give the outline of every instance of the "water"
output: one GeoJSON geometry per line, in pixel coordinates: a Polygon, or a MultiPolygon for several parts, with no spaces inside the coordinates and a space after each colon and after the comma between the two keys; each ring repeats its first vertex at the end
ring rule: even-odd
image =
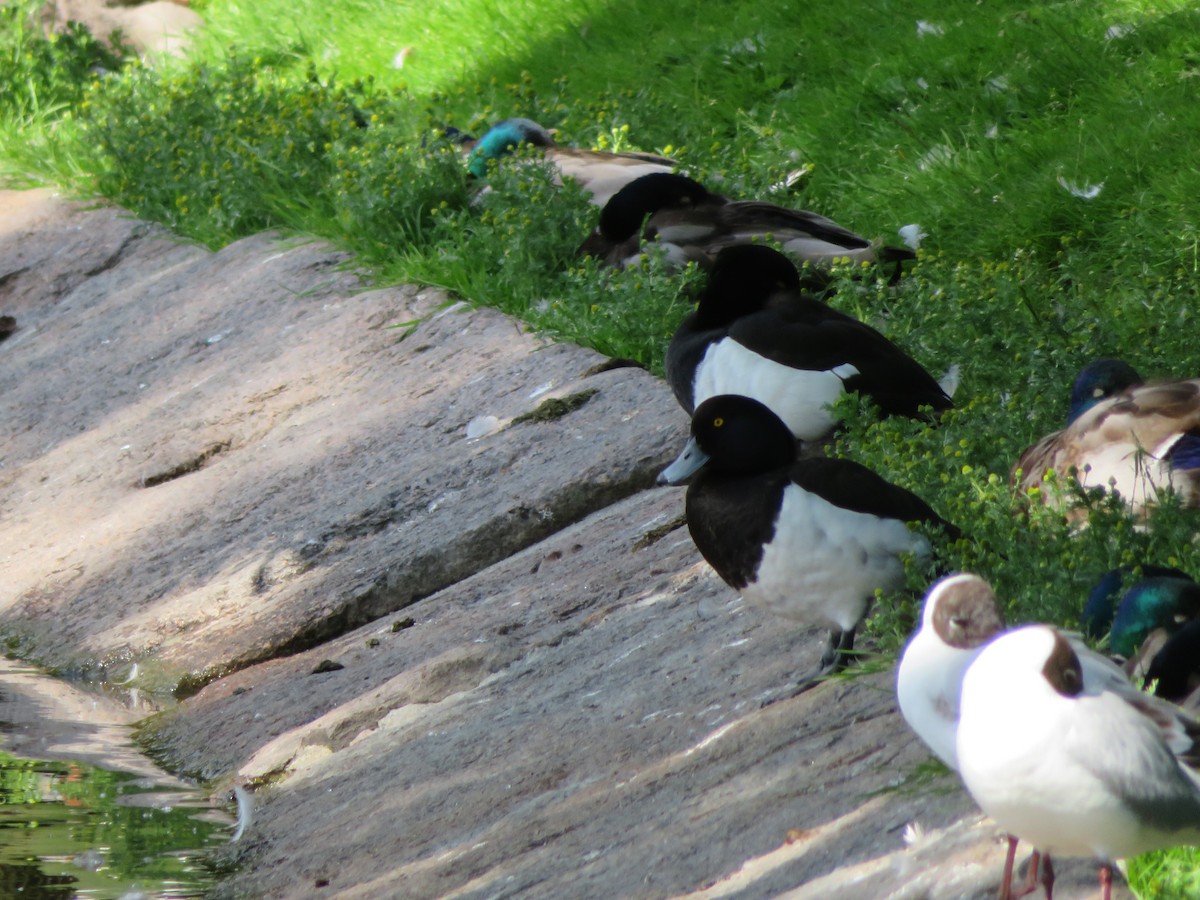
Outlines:
{"type": "Polygon", "coordinates": [[[208,804],[194,794],[156,789],[140,777],[71,762],[31,761],[0,752],[0,898],[95,898],[101,900],[124,898],[199,898],[212,879],[199,863],[200,852],[215,841],[227,841],[227,827],[204,816],[208,804]]]}
{"type": "Polygon", "coordinates": [[[207,797],[162,771],[137,752],[130,739],[130,724],[148,713],[143,698],[125,696],[122,702],[77,688],[6,660],[0,660],[0,833],[0,900],[41,899],[137,900],[199,898],[215,879],[203,866],[204,851],[229,840],[231,818],[209,805],[207,797]]]}

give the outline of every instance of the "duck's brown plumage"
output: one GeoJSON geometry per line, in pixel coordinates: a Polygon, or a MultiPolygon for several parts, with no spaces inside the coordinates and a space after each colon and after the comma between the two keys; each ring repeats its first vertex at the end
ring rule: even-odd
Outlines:
{"type": "MultiPolygon", "coordinates": [[[[1012,472],[1013,481],[1026,490],[1040,486],[1048,470],[1064,477],[1074,469],[1081,486],[1115,489],[1135,513],[1142,514],[1157,501],[1160,491],[1173,489],[1187,506],[1200,506],[1200,469],[1190,454],[1184,459],[1181,449],[1200,439],[1200,379],[1143,385],[1130,388],[1092,407],[1064,429],[1043,438],[1023,452],[1012,472]]],[[[1061,489],[1042,489],[1042,502],[1060,506],[1066,497],[1061,489]]]]}
{"type": "Polygon", "coordinates": [[[673,160],[650,154],[632,152],[612,153],[577,148],[555,147],[545,149],[545,159],[558,169],[560,184],[562,179],[573,179],[591,196],[591,203],[602,208],[616,192],[631,182],[647,174],[673,171],[679,164],[673,160]]]}
{"type": "Polygon", "coordinates": [[[852,262],[898,262],[916,257],[910,250],[881,246],[817,213],[755,200],[734,200],[711,192],[698,183],[681,175],[657,173],[632,181],[615,194],[603,210],[598,228],[582,244],[579,252],[599,258],[613,267],[622,267],[638,257],[643,244],[665,247],[669,261],[679,266],[691,261],[708,270],[718,253],[727,247],[773,239],[792,260],[827,267],[835,260],[848,259],[852,262]]]}

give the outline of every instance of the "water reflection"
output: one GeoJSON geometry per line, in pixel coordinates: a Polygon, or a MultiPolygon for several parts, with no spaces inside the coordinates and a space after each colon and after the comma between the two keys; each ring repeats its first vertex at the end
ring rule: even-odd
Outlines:
{"type": "Polygon", "coordinates": [[[0,898],[93,898],[99,900],[126,898],[200,898],[211,880],[198,861],[204,848],[226,839],[226,825],[204,814],[208,804],[196,794],[152,788],[142,778],[74,763],[25,760],[0,752],[0,898]]]}
{"type": "Polygon", "coordinates": [[[127,685],[106,690],[74,684],[0,657],[0,830],[0,900],[48,896],[60,900],[136,900],[198,898],[213,881],[200,863],[205,849],[228,840],[232,820],[186,783],[160,770],[131,741],[131,726],[153,709],[127,685]]]}

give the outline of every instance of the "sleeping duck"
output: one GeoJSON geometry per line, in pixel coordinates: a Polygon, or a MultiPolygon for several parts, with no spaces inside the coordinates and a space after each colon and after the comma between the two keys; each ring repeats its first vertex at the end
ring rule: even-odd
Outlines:
{"type": "Polygon", "coordinates": [[[904,585],[904,556],[928,559],[932,550],[926,538],[908,527],[910,522],[924,522],[957,532],[918,497],[848,458],[797,458],[795,441],[786,425],[762,403],[746,397],[725,395],[709,398],[698,406],[692,420],[692,437],[676,461],[660,474],[659,483],[676,484],[692,477],[684,502],[688,528],[699,552],[724,581],[751,603],[793,620],[830,626],[833,630],[817,671],[800,683],[800,690],[811,687],[815,678],[835,672],[847,663],[857,628],[866,615],[876,590],[892,591],[904,585]]]}
{"type": "Polygon", "coordinates": [[[622,267],[640,258],[643,243],[655,242],[664,249],[669,263],[681,267],[691,261],[707,269],[723,248],[772,238],[794,260],[827,267],[836,259],[847,259],[853,262],[891,262],[896,264],[916,257],[911,250],[882,247],[824,217],[809,211],[791,209],[761,201],[737,201],[709,192],[703,185],[680,174],[655,173],[642,176],[619,189],[602,209],[597,229],[581,244],[580,253],[596,257],[613,267],[622,267]]]}
{"type": "Polygon", "coordinates": [[[1153,681],[1155,695],[1177,703],[1182,702],[1200,683],[1200,589],[1200,584],[1178,568],[1146,564],[1138,567],[1136,581],[1134,566],[1122,566],[1106,573],[1092,590],[1081,616],[1085,634],[1095,640],[1108,636],[1109,651],[1126,660],[1125,669],[1130,675],[1143,678],[1148,688],[1153,681]]]}
{"type": "Polygon", "coordinates": [[[538,123],[526,118],[510,118],[499,122],[469,147],[468,168],[472,175],[481,178],[486,177],[488,161],[501,159],[513,148],[525,143],[543,149],[546,160],[558,170],[558,183],[567,178],[574,180],[591,196],[591,202],[602,208],[615,193],[632,181],[646,174],[671,172],[678,164],[673,160],[653,155],[634,152],[614,153],[558,146],[550,132],[538,123]]]}
{"type": "Polygon", "coordinates": [[[921,416],[923,406],[938,413],[953,407],[953,402],[936,380],[918,363],[872,327],[815,299],[803,287],[799,273],[788,257],[764,245],[739,245],[725,248],[717,254],[696,311],[683,320],[668,346],[665,363],[667,379],[679,403],[689,414],[708,398],[723,394],[741,394],[761,402],[780,417],[795,437],[808,443],[826,437],[837,422],[829,408],[844,392],[855,391],[868,395],[886,415],[921,416]]]}
{"type": "MultiPolygon", "coordinates": [[[[1049,470],[1062,476],[1074,471],[1081,486],[1106,488],[1115,491],[1135,514],[1142,515],[1156,502],[1160,491],[1174,490],[1185,506],[1200,506],[1200,379],[1142,385],[1136,371],[1118,360],[1100,360],[1086,367],[1076,380],[1072,395],[1071,415],[1066,428],[1045,437],[1023,452],[1012,472],[1012,480],[1026,491],[1040,486],[1049,470]]],[[[1040,493],[1043,502],[1055,506],[1063,505],[1065,491],[1043,487],[1040,493]]]]}

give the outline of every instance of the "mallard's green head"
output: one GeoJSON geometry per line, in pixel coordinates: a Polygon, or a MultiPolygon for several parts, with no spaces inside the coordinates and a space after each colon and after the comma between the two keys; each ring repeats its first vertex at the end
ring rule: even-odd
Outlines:
{"type": "Polygon", "coordinates": [[[468,170],[473,176],[481,178],[487,176],[487,161],[501,158],[513,148],[525,143],[540,147],[549,147],[554,146],[553,136],[544,127],[530,119],[522,118],[510,118],[499,122],[481,137],[475,145],[469,157],[468,170]]]}
{"type": "Polygon", "coordinates": [[[1071,394],[1068,418],[1068,424],[1099,403],[1130,387],[1141,384],[1143,380],[1137,371],[1130,365],[1119,359],[1101,358],[1087,365],[1078,375],[1074,383],[1071,394]]]}
{"type": "Polygon", "coordinates": [[[1081,616],[1081,623],[1084,634],[1097,641],[1110,631],[1119,605],[1128,587],[1131,591],[1138,580],[1170,579],[1190,580],[1190,576],[1178,568],[1148,564],[1136,567],[1127,565],[1107,571],[1097,582],[1090,592],[1081,616]]]}
{"type": "Polygon", "coordinates": [[[1110,634],[1110,649],[1126,658],[1136,653],[1150,632],[1158,628],[1173,632],[1200,614],[1200,585],[1190,578],[1161,576],[1145,578],[1135,584],[1123,597],[1117,609],[1110,634]]]}

